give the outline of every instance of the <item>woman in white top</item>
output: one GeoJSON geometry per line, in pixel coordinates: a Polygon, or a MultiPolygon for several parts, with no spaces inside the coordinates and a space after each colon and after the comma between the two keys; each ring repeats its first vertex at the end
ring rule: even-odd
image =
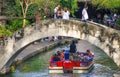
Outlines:
{"type": "Polygon", "coordinates": [[[69,17],[70,13],[66,7],[65,6],[63,13],[62,12],[63,17],[61,18],[68,20],[69,20],[69,17]]]}

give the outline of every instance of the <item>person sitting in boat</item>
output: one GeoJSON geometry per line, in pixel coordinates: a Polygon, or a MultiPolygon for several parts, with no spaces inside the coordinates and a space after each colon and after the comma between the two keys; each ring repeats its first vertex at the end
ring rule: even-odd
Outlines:
{"type": "Polygon", "coordinates": [[[88,54],[84,53],[80,53],[80,57],[79,55],[80,59],[80,62],[88,62],[88,54]]]}
{"type": "Polygon", "coordinates": [[[91,61],[92,60],[93,60],[94,55],[89,49],[87,50],[86,51],[87,59],[91,61]]]}
{"type": "Polygon", "coordinates": [[[65,50],[62,50],[61,53],[62,61],[64,58],[64,54],[65,50]]]}
{"type": "Polygon", "coordinates": [[[69,57],[70,57],[69,52],[69,50],[65,50],[64,57],[65,60],[70,60],[69,57]]]}
{"type": "Polygon", "coordinates": [[[51,61],[56,62],[57,61],[61,61],[60,57],[56,54],[55,54],[51,57],[51,61]]]}
{"type": "Polygon", "coordinates": [[[59,56],[61,56],[61,52],[59,51],[57,51],[57,56],[61,57],[59,56]]]}
{"type": "Polygon", "coordinates": [[[94,57],[94,55],[89,49],[87,51],[86,49],[86,53],[89,55],[87,56],[90,56],[94,57]]]}
{"type": "Polygon", "coordinates": [[[84,54],[82,52],[80,55],[80,62],[84,62],[84,54]]]}
{"type": "Polygon", "coordinates": [[[79,59],[80,63],[80,66],[87,66],[88,65],[88,61],[87,56],[85,53],[81,53],[79,54],[80,60],[79,59]]]}
{"type": "Polygon", "coordinates": [[[64,51],[57,51],[57,55],[62,61],[64,57],[64,51]]]}
{"type": "Polygon", "coordinates": [[[81,59],[79,50],[76,54],[73,54],[74,58],[72,59],[75,61],[80,61],[81,59]]]}

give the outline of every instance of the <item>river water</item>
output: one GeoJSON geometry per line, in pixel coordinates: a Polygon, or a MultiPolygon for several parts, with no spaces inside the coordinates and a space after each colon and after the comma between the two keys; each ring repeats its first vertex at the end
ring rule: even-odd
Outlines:
{"type": "Polygon", "coordinates": [[[100,49],[96,47],[85,41],[79,41],[77,45],[77,49],[80,51],[85,51],[86,49],[90,49],[95,55],[95,62],[94,66],[95,66],[93,70],[89,73],[85,74],[69,74],[71,73],[65,74],[49,74],[48,71],[49,61],[50,57],[54,52],[55,51],[59,50],[60,49],[62,48],[60,47],[56,48],[52,50],[50,50],[44,53],[39,54],[22,63],[17,66],[15,71],[14,73],[10,73],[2,77],[113,77],[113,74],[120,74],[120,71],[118,71],[118,68],[114,62],[100,49]]]}

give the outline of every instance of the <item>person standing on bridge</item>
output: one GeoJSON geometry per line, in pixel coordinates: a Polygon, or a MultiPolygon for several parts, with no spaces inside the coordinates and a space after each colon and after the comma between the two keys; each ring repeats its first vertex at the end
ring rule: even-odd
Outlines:
{"type": "Polygon", "coordinates": [[[85,5],[83,10],[82,11],[82,21],[86,21],[85,22],[89,19],[87,11],[88,7],[89,6],[85,5]]]}
{"type": "Polygon", "coordinates": [[[62,13],[63,11],[61,5],[60,8],[59,6],[56,14],[57,18],[58,19],[62,19],[62,13]]]}
{"type": "Polygon", "coordinates": [[[65,7],[64,9],[62,18],[68,20],[69,20],[70,12],[69,13],[68,8],[65,7]]]}
{"type": "Polygon", "coordinates": [[[56,8],[55,6],[54,13],[54,19],[57,19],[57,13],[58,9],[62,6],[58,5],[57,6],[56,8]]]}
{"type": "Polygon", "coordinates": [[[41,17],[39,13],[36,13],[36,23],[40,23],[41,17]]]}

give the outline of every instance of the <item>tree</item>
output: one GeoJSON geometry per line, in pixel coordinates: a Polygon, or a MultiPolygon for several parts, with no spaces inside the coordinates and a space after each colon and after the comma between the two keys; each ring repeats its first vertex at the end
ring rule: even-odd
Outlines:
{"type": "Polygon", "coordinates": [[[39,14],[40,12],[41,16],[45,16],[43,15],[48,16],[54,12],[54,8],[58,5],[56,4],[60,4],[60,0],[36,0],[36,4],[37,2],[39,9],[39,14]]]}
{"type": "MultiPolygon", "coordinates": [[[[50,11],[51,12],[47,12],[48,13],[52,13],[54,9],[59,3],[63,8],[65,7],[69,8],[71,13],[72,13],[72,16],[74,16],[74,12],[76,11],[78,7],[77,6],[77,0],[36,0],[38,4],[38,6],[42,9],[43,9],[45,15],[46,11],[45,13],[45,10],[46,8],[50,10],[52,10],[52,12],[50,11]]],[[[42,11],[40,12],[44,13],[42,11]]]]}
{"type": "Polygon", "coordinates": [[[4,10],[3,9],[3,14],[8,17],[14,18],[15,16],[16,20],[18,18],[19,19],[20,18],[24,18],[23,23],[22,27],[23,26],[24,28],[25,24],[26,18],[33,17],[36,12],[37,10],[38,12],[38,6],[35,2],[34,4],[34,0],[31,0],[31,4],[29,0],[28,1],[27,3],[27,0],[6,0],[6,4],[4,10]]]}
{"type": "Polygon", "coordinates": [[[27,12],[30,5],[31,5],[36,1],[34,0],[18,0],[22,8],[22,12],[23,16],[24,20],[23,18],[23,23],[22,27],[26,26],[25,25],[27,12]]]}
{"type": "Polygon", "coordinates": [[[6,6],[5,4],[3,11],[3,15],[4,15],[8,17],[21,17],[22,15],[21,7],[19,3],[17,1],[13,0],[6,0],[6,4],[5,2],[6,6]]]}
{"type": "Polygon", "coordinates": [[[70,9],[70,13],[71,11],[73,18],[74,16],[74,12],[78,9],[77,0],[60,0],[60,2],[62,6],[62,7],[66,7],[70,9]]]}
{"type": "Polygon", "coordinates": [[[114,10],[112,9],[119,8],[120,6],[120,0],[92,0],[92,4],[95,5],[96,5],[101,8],[102,7],[110,9],[114,10]]]}

